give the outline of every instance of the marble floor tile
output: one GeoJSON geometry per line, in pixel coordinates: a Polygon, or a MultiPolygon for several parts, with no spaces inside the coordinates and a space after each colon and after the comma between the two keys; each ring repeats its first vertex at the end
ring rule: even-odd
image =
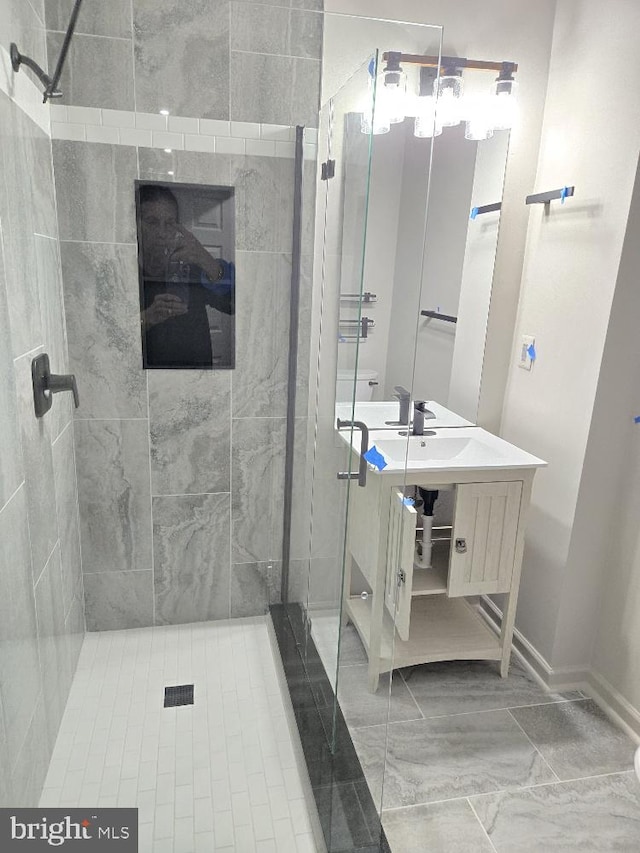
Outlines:
{"type": "Polygon", "coordinates": [[[393,853],[474,853],[495,853],[493,848],[467,800],[451,801],[383,812],[382,825],[393,853]]]}
{"type": "Polygon", "coordinates": [[[497,853],[595,853],[631,853],[640,849],[640,785],[632,772],[551,785],[546,785],[527,790],[494,794],[472,798],[471,803],[486,830],[497,853]]]}
{"type": "Polygon", "coordinates": [[[555,781],[555,776],[507,712],[496,711],[393,724],[389,725],[385,743],[385,726],[376,726],[352,731],[353,740],[375,801],[379,794],[385,768],[383,808],[394,808],[555,781]]]}
{"type": "Polygon", "coordinates": [[[486,661],[432,663],[405,669],[401,672],[408,687],[425,717],[430,717],[478,711],[507,709],[521,706],[555,702],[565,699],[581,698],[582,694],[576,692],[561,694],[546,692],[525,670],[519,662],[513,659],[507,680],[500,677],[498,664],[486,661]]]}
{"type": "Polygon", "coordinates": [[[632,769],[635,745],[627,735],[615,726],[592,699],[576,702],[517,709],[511,712],[515,718],[555,772],[562,779],[572,779],[632,769]]]}
{"type": "Polygon", "coordinates": [[[341,667],[338,674],[338,699],[348,725],[353,728],[376,725],[407,720],[422,719],[422,715],[417,705],[400,677],[393,677],[390,698],[389,691],[389,673],[381,676],[378,691],[373,695],[368,688],[368,665],[341,667]]]}

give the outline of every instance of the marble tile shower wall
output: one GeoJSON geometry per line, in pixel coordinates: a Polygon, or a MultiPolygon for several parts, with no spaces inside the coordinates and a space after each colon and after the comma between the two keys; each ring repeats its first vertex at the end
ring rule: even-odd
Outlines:
{"type": "MultiPolygon", "coordinates": [[[[0,91],[0,796],[0,806],[37,806],[77,662],[84,633],[83,596],[72,415],[68,395],[59,395],[50,413],[39,421],[34,414],[30,361],[39,353],[48,351],[55,372],[67,372],[68,364],[50,139],[6,93],[0,91]]],[[[45,33],[42,3],[0,1],[0,31],[21,41],[42,62],[45,55],[45,33]]]]}
{"type": "MultiPolygon", "coordinates": [[[[257,615],[280,598],[294,162],[289,158],[192,152],[54,139],[53,148],[70,361],[81,388],[81,405],[76,414],[76,445],[87,628],[91,631],[257,615]],[[235,186],[236,215],[236,368],[232,371],[142,371],[138,309],[138,280],[133,186],[135,178],[235,186]]],[[[64,86],[68,104],[156,113],[161,107],[179,116],[317,126],[322,25],[316,0],[271,5],[215,0],[117,0],[106,16],[101,4],[85,0],[64,86]]],[[[301,322],[296,453],[300,470],[304,468],[309,347],[315,163],[307,161],[301,322]]],[[[50,52],[56,53],[71,2],[47,2],[50,52]]],[[[304,519],[296,518],[292,557],[304,559],[304,519]]],[[[296,482],[295,508],[302,507],[304,483],[296,482]]]]}

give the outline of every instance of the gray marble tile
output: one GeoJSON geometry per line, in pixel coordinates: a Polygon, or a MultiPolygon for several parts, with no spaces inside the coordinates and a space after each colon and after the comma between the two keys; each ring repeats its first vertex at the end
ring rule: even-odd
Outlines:
{"type": "Polygon", "coordinates": [[[136,243],[136,234],[134,182],[137,175],[136,149],[128,146],[113,145],[62,140],[54,140],[53,151],[58,208],[60,239],[120,243],[136,243]]]}
{"type": "Polygon", "coordinates": [[[227,0],[191,0],[188,4],[177,0],[133,0],[135,51],[135,81],[137,110],[154,113],[167,108],[173,115],[225,119],[229,118],[229,5],[227,0]]]}
{"type": "Polygon", "coordinates": [[[383,828],[393,853],[423,853],[427,850],[431,853],[495,853],[481,825],[466,800],[452,801],[383,812],[382,819],[383,828]]]}
{"type": "Polygon", "coordinates": [[[0,364],[5,366],[0,384],[0,507],[4,505],[17,488],[24,477],[19,423],[18,419],[15,375],[12,363],[13,354],[11,344],[2,259],[2,242],[0,238],[0,364]]]}
{"type": "Polygon", "coordinates": [[[149,571],[140,571],[124,572],[110,572],[85,575],[84,580],[86,626],[88,631],[118,630],[153,626],[153,573],[149,571]]]}
{"type": "Polygon", "coordinates": [[[379,797],[384,769],[384,793],[383,808],[394,808],[555,781],[555,777],[538,753],[507,712],[496,711],[371,727],[353,730],[353,741],[375,800],[379,797]]]}
{"type": "Polygon", "coordinates": [[[81,243],[62,243],[61,248],[70,369],[76,375],[80,398],[80,407],[74,411],[79,418],[138,418],[147,416],[146,380],[142,366],[136,248],[132,246],[116,246],[81,243]]]}
{"type": "Polygon", "coordinates": [[[395,722],[422,719],[420,711],[401,678],[397,675],[392,680],[390,697],[389,690],[389,673],[381,676],[378,691],[373,695],[368,688],[368,665],[341,667],[338,674],[338,699],[349,728],[380,725],[390,722],[395,722]]]}
{"type": "Polygon", "coordinates": [[[289,308],[291,261],[290,256],[239,251],[236,256],[237,273],[236,320],[236,363],[232,378],[233,394],[233,414],[234,418],[253,417],[286,417],[287,407],[289,336],[289,308]]]}
{"type": "MultiPolygon", "coordinates": [[[[44,69],[47,65],[46,46],[44,27],[42,18],[38,16],[36,6],[42,4],[42,0],[34,0],[33,4],[24,0],[1,0],[0,5],[0,31],[3,35],[2,42],[3,46],[8,52],[10,42],[16,42],[20,52],[34,58],[44,69]]],[[[34,82],[39,85],[36,76],[25,69],[23,73],[27,73],[34,82]]]]}
{"type": "Polygon", "coordinates": [[[544,786],[528,790],[475,797],[470,801],[483,824],[497,853],[605,853],[609,851],[631,852],[637,850],[640,836],[640,786],[633,772],[571,782],[544,786]]]}
{"type": "Polygon", "coordinates": [[[170,495],[230,492],[231,434],[231,371],[196,371],[152,370],[148,374],[152,489],[154,495],[170,495]]]}
{"type": "MultiPolygon", "coordinates": [[[[64,96],[58,100],[60,104],[110,109],[135,110],[134,89],[134,70],[132,44],[131,39],[116,39],[99,36],[76,33],[73,39],[72,47],[68,54],[59,84],[64,96]]],[[[56,63],[65,34],[51,31],[47,33],[47,50],[50,61],[56,63]]]]}
{"type": "Polygon", "coordinates": [[[258,616],[264,615],[267,611],[270,604],[280,603],[281,599],[281,563],[275,562],[235,564],[231,568],[230,611],[231,618],[258,616]]]}
{"type": "Polygon", "coordinates": [[[501,679],[498,664],[490,662],[451,662],[427,664],[406,669],[402,671],[409,688],[425,717],[433,717],[473,711],[496,710],[580,698],[580,692],[548,693],[529,675],[517,660],[513,659],[508,678],[501,679]]]}
{"type": "Polygon", "coordinates": [[[232,426],[232,563],[263,562],[281,559],[282,549],[283,515],[282,496],[284,473],[285,420],[278,418],[233,419],[232,426]]]}
{"type": "Polygon", "coordinates": [[[323,11],[324,7],[324,0],[242,0],[240,1],[248,5],[258,4],[272,6],[280,6],[282,7],[315,10],[323,11]]]}
{"type": "Polygon", "coordinates": [[[80,512],[81,541],[85,582],[88,573],[151,570],[151,512],[148,431],[147,421],[113,421],[77,421],[75,427],[77,472],[80,512]]]}
{"type": "MultiPolygon", "coordinates": [[[[124,38],[132,38],[132,21],[131,0],[109,0],[109,3],[98,3],[84,2],[81,7],[76,25],[75,32],[86,34],[124,38]]],[[[46,26],[50,30],[66,31],[74,5],[75,0],[47,0],[45,7],[46,17],[46,26]]]]}
{"type": "Polygon", "coordinates": [[[138,148],[140,180],[149,180],[227,186],[232,185],[232,164],[238,159],[230,155],[219,153],[212,154],[208,153],[173,150],[169,154],[160,149],[138,148]]]}
{"type": "Polygon", "coordinates": [[[575,702],[516,709],[511,712],[552,768],[561,779],[569,779],[628,770],[632,768],[635,745],[626,734],[615,726],[592,699],[575,702]]]}
{"type": "MultiPolygon", "coordinates": [[[[52,238],[35,235],[36,266],[37,270],[44,351],[49,355],[52,373],[68,373],[68,356],[61,272],[58,241],[52,238]]],[[[55,440],[72,418],[73,399],[71,393],[63,393],[56,396],[52,408],[47,416],[50,422],[52,440],[55,440]]]]}
{"type": "Polygon", "coordinates": [[[154,571],[156,624],[175,624],[229,618],[230,528],[230,494],[154,497],[153,503],[154,571]]]}
{"type": "Polygon", "coordinates": [[[44,699],[41,695],[30,720],[29,727],[16,764],[13,771],[13,798],[12,806],[37,808],[47,772],[52,752],[52,747],[48,742],[47,711],[44,699]]]}
{"type": "Polygon", "coordinates": [[[293,182],[294,176],[292,159],[245,156],[233,158],[231,168],[231,182],[235,188],[236,244],[238,251],[291,253],[292,245],[293,199],[293,182]]]}
{"type": "Polygon", "coordinates": [[[35,125],[4,94],[0,92],[0,163],[4,178],[0,185],[0,216],[3,228],[4,259],[7,287],[7,298],[13,354],[15,358],[42,344],[42,332],[35,251],[34,232],[40,229],[44,234],[44,221],[47,217],[43,207],[50,192],[44,182],[42,186],[42,200],[37,197],[30,177],[40,173],[35,149],[35,125]],[[20,282],[20,287],[15,287],[15,282],[20,282]]]}
{"type": "Polygon", "coordinates": [[[53,749],[66,704],[71,683],[71,676],[69,665],[68,639],[65,630],[65,616],[59,548],[57,544],[35,587],[35,593],[39,652],[44,701],[46,710],[49,746],[53,749]]]}
{"type": "Polygon", "coordinates": [[[58,532],[60,543],[62,574],[62,590],[65,617],[67,616],[72,605],[77,588],[81,580],[82,570],[80,547],[80,536],[73,428],[69,426],[52,445],[52,451],[55,487],[58,532]]]}
{"type": "Polygon", "coordinates": [[[2,594],[0,598],[0,647],[4,651],[0,655],[0,683],[9,758],[12,768],[16,764],[20,747],[27,733],[41,687],[35,606],[31,568],[27,512],[26,490],[22,486],[0,513],[0,576],[2,580],[2,594]]]}
{"type": "Polygon", "coordinates": [[[54,478],[51,445],[51,424],[47,417],[36,418],[34,410],[31,364],[34,356],[43,352],[40,350],[14,361],[25,476],[30,533],[33,579],[35,583],[50,556],[58,538],[54,478]]]}
{"type": "Polygon", "coordinates": [[[322,16],[316,12],[264,5],[253,5],[242,2],[231,2],[230,33],[230,50],[320,59],[322,50],[322,16]]]}
{"type": "Polygon", "coordinates": [[[318,127],[321,62],[315,59],[297,58],[232,51],[230,61],[230,119],[237,120],[291,125],[302,124],[311,127],[318,127]]]}

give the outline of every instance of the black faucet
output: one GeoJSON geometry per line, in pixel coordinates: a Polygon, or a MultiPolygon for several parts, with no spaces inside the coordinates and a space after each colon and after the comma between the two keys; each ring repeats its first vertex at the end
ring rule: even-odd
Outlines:
{"type": "Polygon", "coordinates": [[[398,421],[399,425],[408,425],[410,421],[410,410],[411,396],[410,392],[402,386],[395,386],[393,396],[399,400],[400,409],[398,421]]]}
{"type": "Polygon", "coordinates": [[[424,423],[425,419],[433,419],[437,416],[430,410],[427,407],[426,401],[415,400],[414,402],[413,413],[413,418],[411,434],[415,436],[424,436],[424,423]]]}

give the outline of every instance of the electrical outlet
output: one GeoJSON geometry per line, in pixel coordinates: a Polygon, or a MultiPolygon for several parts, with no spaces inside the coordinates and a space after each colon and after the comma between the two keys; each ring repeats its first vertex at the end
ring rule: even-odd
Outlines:
{"type": "Polygon", "coordinates": [[[527,335],[522,336],[522,343],[520,355],[520,359],[517,365],[522,369],[530,371],[536,358],[535,341],[535,337],[527,335]]]}

